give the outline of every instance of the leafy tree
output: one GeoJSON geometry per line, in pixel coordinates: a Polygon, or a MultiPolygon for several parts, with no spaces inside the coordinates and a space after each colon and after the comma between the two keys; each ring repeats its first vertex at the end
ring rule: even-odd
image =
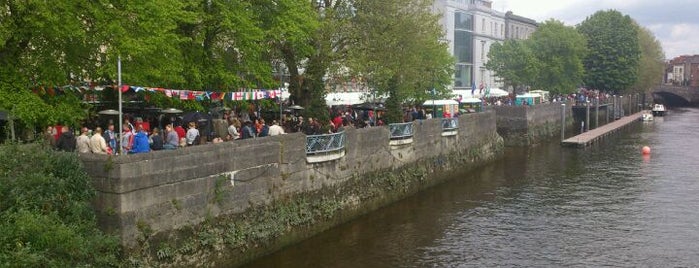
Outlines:
{"type": "Polygon", "coordinates": [[[60,116],[69,111],[75,112],[68,115],[70,121],[85,117],[84,112],[73,109],[66,110],[64,105],[50,105],[29,90],[33,88],[44,91],[54,87],[76,82],[95,73],[97,60],[100,49],[100,40],[94,38],[97,31],[95,27],[101,20],[100,12],[105,6],[102,2],[96,1],[85,2],[63,1],[2,1],[0,16],[0,43],[0,109],[5,110],[28,126],[51,123],[56,123],[67,119],[60,116]]]}
{"type": "Polygon", "coordinates": [[[269,53],[270,47],[264,40],[264,30],[261,26],[259,21],[268,16],[263,12],[259,12],[255,8],[259,1],[200,0],[191,2],[185,9],[191,14],[195,14],[197,20],[179,20],[177,32],[185,40],[181,45],[181,52],[184,57],[185,64],[182,74],[185,79],[184,83],[176,86],[229,91],[241,88],[265,86],[271,84],[270,78],[271,69],[268,59],[264,56],[269,53]]]}
{"type": "Polygon", "coordinates": [[[539,71],[537,77],[533,82],[533,86],[556,93],[571,93],[581,84],[584,72],[583,61],[586,51],[585,38],[572,27],[565,26],[562,22],[554,20],[549,20],[539,25],[537,30],[533,33],[530,39],[531,48],[539,64],[539,71]]]}
{"type": "Polygon", "coordinates": [[[24,145],[0,145],[0,223],[0,266],[19,267],[110,267],[122,265],[118,237],[104,235],[97,227],[96,217],[90,203],[95,194],[90,181],[76,154],[55,152],[38,144],[24,145]]]}
{"type": "Polygon", "coordinates": [[[659,84],[665,71],[665,55],[660,43],[654,36],[651,31],[637,24],[638,29],[638,37],[641,50],[641,55],[638,68],[638,78],[632,88],[641,93],[650,91],[655,86],[659,84]]]}
{"type": "Polygon", "coordinates": [[[348,52],[348,65],[353,72],[369,81],[378,94],[388,93],[386,118],[388,122],[402,122],[400,104],[410,100],[417,101],[427,99],[433,89],[445,96],[447,91],[446,85],[452,77],[453,61],[444,42],[439,41],[444,36],[438,21],[439,16],[431,12],[432,1],[422,0],[403,1],[399,0],[380,1],[358,0],[353,3],[356,14],[352,20],[352,42],[348,52]]]}
{"type": "Polygon", "coordinates": [[[587,87],[620,93],[626,91],[637,81],[639,68],[638,68],[641,52],[638,40],[638,28],[630,17],[614,10],[598,11],[577,26],[578,31],[586,37],[589,51],[584,61],[586,73],[584,80],[587,87]]]}
{"type": "Polygon", "coordinates": [[[523,40],[507,40],[503,43],[494,43],[490,48],[488,55],[488,61],[484,67],[495,72],[497,76],[504,80],[505,86],[512,86],[515,90],[521,86],[529,86],[534,84],[540,71],[540,64],[534,53],[530,47],[529,41],[523,40]]]}

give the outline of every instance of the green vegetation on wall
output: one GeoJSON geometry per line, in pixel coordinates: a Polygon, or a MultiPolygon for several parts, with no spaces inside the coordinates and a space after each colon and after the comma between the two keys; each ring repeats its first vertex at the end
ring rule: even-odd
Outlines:
{"type": "Polygon", "coordinates": [[[89,203],[95,195],[91,182],[76,154],[53,152],[37,144],[27,145],[13,145],[0,145],[0,220],[0,267],[76,267],[83,266],[104,267],[119,266],[121,262],[118,238],[103,234],[97,227],[95,215],[89,203]]]}

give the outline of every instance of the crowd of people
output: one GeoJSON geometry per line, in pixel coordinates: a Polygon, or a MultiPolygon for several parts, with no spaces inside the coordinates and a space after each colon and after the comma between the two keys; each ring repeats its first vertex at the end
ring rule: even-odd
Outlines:
{"type": "MultiPolygon", "coordinates": [[[[144,121],[133,117],[125,119],[120,133],[116,132],[114,123],[109,121],[104,128],[97,126],[92,129],[81,127],[76,133],[69,126],[48,126],[44,135],[45,142],[57,150],[73,152],[103,154],[135,154],[161,150],[173,150],[184,147],[210,143],[231,142],[237,140],[266,137],[299,132],[308,135],[317,135],[341,132],[349,128],[361,128],[385,125],[384,120],[385,109],[380,106],[370,109],[355,109],[349,106],[327,108],[331,119],[324,123],[316,118],[305,118],[297,113],[287,113],[282,116],[281,121],[272,118],[270,125],[257,111],[228,111],[222,114],[222,119],[228,124],[224,132],[215,132],[210,125],[206,127],[195,121],[185,122],[175,119],[167,121],[162,130],[157,127],[150,128],[153,122],[144,121]]],[[[407,122],[432,118],[433,112],[417,105],[403,108],[403,121],[407,122]]],[[[453,114],[447,113],[440,115],[446,118],[459,116],[457,112],[453,114]]]]}

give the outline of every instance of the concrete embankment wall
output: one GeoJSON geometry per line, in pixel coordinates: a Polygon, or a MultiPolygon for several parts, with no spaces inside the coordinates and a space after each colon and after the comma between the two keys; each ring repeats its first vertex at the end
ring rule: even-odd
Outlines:
{"type": "MultiPolygon", "coordinates": [[[[503,137],[506,146],[526,146],[537,143],[549,138],[560,135],[561,123],[561,103],[548,103],[531,106],[493,106],[492,109],[495,110],[497,119],[497,132],[503,137]]],[[[572,114],[572,103],[567,103],[565,108],[566,112],[566,127],[573,125],[572,114]]]]}
{"type": "Polygon", "coordinates": [[[503,139],[496,133],[496,117],[494,112],[467,114],[459,118],[458,135],[442,137],[441,121],[437,119],[414,122],[413,142],[407,145],[389,146],[389,130],[385,127],[346,130],[345,155],[340,159],[319,163],[308,163],[306,153],[306,135],[294,134],[190,147],[179,150],[115,157],[87,154],[81,156],[88,174],[92,176],[97,193],[94,205],[103,228],[119,235],[134,262],[151,266],[225,266],[239,264],[305,238],[343,222],[405,197],[437,183],[446,176],[439,175],[450,171],[468,169],[485,163],[502,155],[503,139]]]}

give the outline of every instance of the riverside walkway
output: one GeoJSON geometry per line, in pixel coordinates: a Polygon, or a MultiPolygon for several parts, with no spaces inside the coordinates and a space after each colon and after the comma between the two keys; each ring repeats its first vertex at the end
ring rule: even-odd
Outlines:
{"type": "Polygon", "coordinates": [[[570,138],[566,139],[562,141],[562,145],[572,147],[583,148],[588,146],[615,132],[633,122],[638,121],[643,113],[649,111],[642,111],[637,113],[624,117],[597,128],[570,138]]]}

